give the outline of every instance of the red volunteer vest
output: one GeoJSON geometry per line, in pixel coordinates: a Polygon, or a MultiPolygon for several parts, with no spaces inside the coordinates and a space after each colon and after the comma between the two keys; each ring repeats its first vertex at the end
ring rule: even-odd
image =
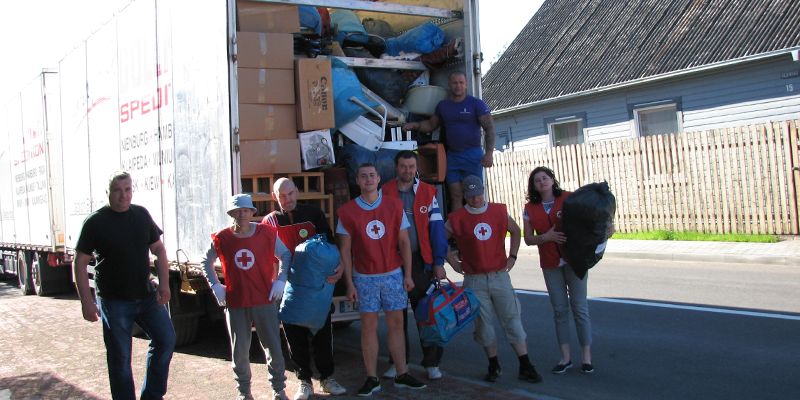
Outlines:
{"type": "Polygon", "coordinates": [[[274,265],[277,260],[274,255],[277,234],[274,228],[264,224],[257,224],[253,235],[248,238],[237,238],[229,227],[212,234],[213,245],[221,261],[226,287],[226,298],[227,306],[234,308],[259,306],[270,303],[268,299],[272,284],[275,271],[274,265]]]}
{"type": "Polygon", "coordinates": [[[277,232],[278,236],[291,252],[293,256],[297,246],[316,234],[315,225],[307,220],[306,222],[283,226],[277,226],[277,232]]]}
{"type": "MultiPolygon", "coordinates": [[[[557,231],[561,231],[561,214],[564,202],[571,192],[563,191],[561,195],[555,198],[554,205],[549,214],[545,212],[543,205],[540,203],[535,204],[529,203],[525,204],[525,210],[528,216],[528,222],[537,234],[543,234],[550,230],[554,226],[557,231]]],[[[537,246],[539,251],[540,264],[541,268],[548,269],[556,268],[560,265],[561,253],[559,247],[555,242],[547,242],[537,246]]]]}
{"type": "Polygon", "coordinates": [[[351,237],[351,251],[354,269],[361,274],[379,274],[389,272],[401,266],[403,261],[398,248],[398,238],[404,212],[402,203],[399,199],[383,196],[380,205],[374,210],[364,210],[357,204],[355,200],[351,200],[339,209],[339,220],[351,237]]]}
{"type": "MultiPolygon", "coordinates": [[[[433,257],[430,238],[429,224],[430,220],[430,207],[436,195],[436,188],[429,184],[419,181],[414,201],[414,219],[419,245],[420,254],[424,262],[428,264],[433,264],[433,257]]],[[[382,191],[385,196],[391,197],[399,199],[399,193],[396,179],[392,179],[383,186],[382,191]]]]}
{"type": "Polygon", "coordinates": [[[508,230],[508,213],[505,204],[489,203],[487,209],[483,214],[471,214],[463,207],[453,212],[449,217],[449,222],[461,256],[463,272],[467,274],[477,274],[495,272],[505,269],[507,260],[505,249],[505,237],[508,230]]]}

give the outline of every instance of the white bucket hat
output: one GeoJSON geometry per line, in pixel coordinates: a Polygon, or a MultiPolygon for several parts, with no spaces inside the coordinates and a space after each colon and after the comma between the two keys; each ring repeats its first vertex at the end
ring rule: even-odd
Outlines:
{"type": "Polygon", "coordinates": [[[229,205],[227,211],[228,214],[237,209],[243,208],[247,208],[252,209],[255,213],[258,210],[254,207],[251,196],[248,194],[236,194],[231,197],[229,201],[229,205]]]}

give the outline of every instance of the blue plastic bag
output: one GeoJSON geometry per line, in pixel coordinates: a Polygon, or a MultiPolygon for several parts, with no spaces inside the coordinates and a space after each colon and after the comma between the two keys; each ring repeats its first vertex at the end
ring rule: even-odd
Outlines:
{"type": "Polygon", "coordinates": [[[346,164],[348,179],[352,185],[356,185],[356,175],[358,167],[362,164],[367,163],[373,164],[381,177],[381,182],[385,183],[395,177],[396,173],[396,168],[394,162],[395,155],[401,150],[385,149],[379,149],[376,151],[372,151],[357,144],[348,142],[344,144],[339,156],[341,160],[346,164]]]}
{"type": "Polygon", "coordinates": [[[314,333],[323,327],[329,313],[335,284],[327,283],[327,277],[333,274],[340,261],[339,252],[335,245],[328,243],[322,235],[316,235],[296,247],[290,270],[287,284],[279,311],[279,317],[281,321],[291,324],[307,327],[314,333]]]}
{"type": "Polygon", "coordinates": [[[317,35],[322,35],[322,23],[320,14],[316,7],[302,5],[298,7],[299,11],[300,26],[308,28],[313,29],[317,35]]]}
{"type": "Polygon", "coordinates": [[[427,54],[439,49],[444,44],[445,34],[440,28],[429,21],[410,30],[395,38],[390,38],[386,39],[386,54],[392,56],[396,56],[403,52],[411,52],[427,54]]]}
{"type": "Polygon", "coordinates": [[[354,120],[368,111],[350,100],[351,97],[355,97],[370,107],[377,107],[377,103],[366,97],[362,91],[361,84],[356,75],[345,63],[337,59],[332,59],[332,75],[334,99],[335,126],[338,128],[354,120]]]}
{"type": "Polygon", "coordinates": [[[336,36],[333,38],[341,44],[342,44],[346,37],[350,40],[367,42],[367,33],[358,16],[353,11],[337,9],[330,14],[331,22],[331,27],[335,28],[336,36]]]}

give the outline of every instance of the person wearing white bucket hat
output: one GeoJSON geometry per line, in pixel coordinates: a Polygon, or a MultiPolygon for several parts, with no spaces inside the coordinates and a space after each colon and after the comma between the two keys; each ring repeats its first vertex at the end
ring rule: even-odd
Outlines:
{"type": "Polygon", "coordinates": [[[233,368],[236,378],[240,399],[252,399],[249,352],[252,334],[250,328],[254,325],[268,362],[268,369],[274,399],[285,399],[285,364],[281,348],[281,340],[279,330],[278,306],[282,297],[291,261],[291,253],[278,236],[274,227],[250,221],[257,211],[253,204],[251,196],[246,194],[237,194],[230,197],[227,212],[233,219],[231,225],[212,234],[212,242],[202,263],[206,277],[219,304],[225,307],[227,326],[231,342],[233,368]],[[224,284],[219,281],[213,265],[217,258],[221,260],[224,284]],[[274,259],[279,260],[279,269],[275,280],[274,259]]]}

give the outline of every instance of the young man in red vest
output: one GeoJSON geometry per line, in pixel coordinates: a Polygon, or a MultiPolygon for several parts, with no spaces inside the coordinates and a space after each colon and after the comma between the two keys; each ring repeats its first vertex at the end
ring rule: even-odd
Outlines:
{"type": "Polygon", "coordinates": [[[236,378],[240,399],[252,399],[249,354],[252,335],[251,328],[255,326],[261,345],[267,356],[270,381],[273,390],[272,399],[288,399],[284,393],[286,377],[279,330],[278,306],[282,297],[291,261],[291,253],[278,237],[275,227],[250,222],[256,210],[249,194],[239,194],[231,197],[227,213],[233,218],[232,225],[212,234],[212,243],[203,262],[206,277],[220,305],[224,305],[227,324],[231,342],[233,368],[236,378]],[[213,265],[218,257],[221,261],[225,285],[220,283],[213,265]],[[279,269],[276,280],[274,266],[277,258],[279,269]]]}
{"type": "Polygon", "coordinates": [[[395,198],[384,197],[378,189],[380,177],[374,165],[362,164],[357,171],[356,180],[362,195],[339,208],[339,221],[336,231],[339,237],[341,255],[347,287],[347,296],[352,301],[358,301],[361,320],[361,344],[367,379],[357,394],[361,396],[369,396],[381,389],[377,374],[378,339],[377,335],[378,313],[383,310],[387,324],[389,348],[397,369],[394,386],[421,389],[426,386],[410,375],[407,370],[402,322],[408,302],[407,291],[413,290],[414,284],[411,274],[411,253],[407,229],[409,225],[404,213],[402,202],[395,198]]]}
{"type": "MultiPolygon", "coordinates": [[[[334,395],[341,395],[347,392],[332,376],[334,371],[331,316],[333,305],[323,327],[313,335],[308,327],[283,322],[283,327],[289,346],[290,357],[297,366],[297,376],[300,381],[300,386],[294,398],[296,400],[307,400],[313,393],[311,361],[313,349],[314,363],[319,372],[322,391],[334,395]]],[[[316,234],[323,234],[330,243],[334,239],[326,217],[322,210],[315,206],[297,203],[298,190],[292,179],[280,178],[273,185],[272,198],[280,205],[278,209],[264,217],[262,222],[276,228],[280,239],[293,252],[298,245],[316,234]]],[[[335,284],[341,277],[343,269],[340,265],[334,274],[328,277],[328,283],[335,284]]]]}
{"type": "MultiPolygon", "coordinates": [[[[414,282],[414,289],[408,293],[412,309],[415,310],[420,300],[424,298],[433,278],[444,279],[446,275],[443,265],[447,252],[447,243],[444,230],[444,223],[436,196],[437,192],[435,187],[417,179],[417,153],[406,150],[398,153],[395,158],[396,178],[385,183],[381,190],[386,197],[398,198],[402,201],[405,214],[411,226],[408,230],[412,256],[412,278],[414,282]]],[[[426,368],[429,379],[434,380],[443,377],[439,367],[443,352],[443,348],[437,345],[425,346],[421,343],[423,355],[422,366],[426,368]]],[[[408,319],[404,317],[405,344],[407,361],[409,357],[408,328],[408,319]]],[[[395,378],[397,369],[392,365],[388,371],[383,374],[383,378],[395,378]]]]}
{"type": "Polygon", "coordinates": [[[543,380],[529,359],[526,341],[526,334],[522,325],[520,306],[511,283],[509,272],[515,265],[521,240],[521,229],[508,213],[504,204],[486,202],[484,198],[484,188],[480,177],[469,175],[462,182],[466,206],[451,213],[445,226],[448,236],[454,237],[461,256],[460,261],[451,254],[447,259],[456,271],[465,275],[464,286],[471,289],[481,303],[480,313],[475,322],[474,339],[482,345],[489,360],[488,372],[484,379],[495,383],[502,371],[497,356],[497,341],[493,325],[496,313],[508,339],[519,359],[519,379],[535,383],[543,380]],[[506,257],[505,246],[506,231],[511,234],[511,244],[510,255],[506,257]]]}

